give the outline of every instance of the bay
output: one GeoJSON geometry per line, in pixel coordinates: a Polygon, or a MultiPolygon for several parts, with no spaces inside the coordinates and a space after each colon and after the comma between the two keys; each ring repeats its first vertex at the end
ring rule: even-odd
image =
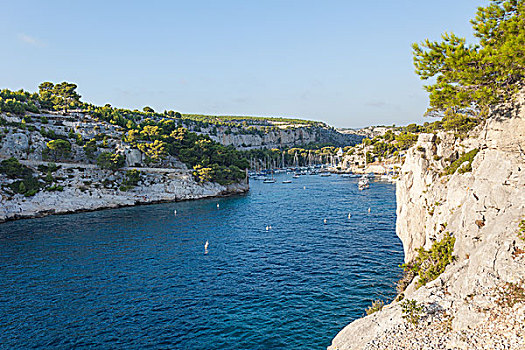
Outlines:
{"type": "Polygon", "coordinates": [[[401,243],[395,234],[395,185],[374,181],[368,191],[357,191],[357,180],[333,175],[329,177],[303,176],[289,184],[280,183],[291,175],[279,175],[273,185],[252,180],[250,193],[240,196],[142,206],[0,223],[0,347],[8,349],[20,348],[227,349],[324,349],[341,328],[362,315],[374,299],[391,300],[394,296],[394,283],[399,277],[403,254],[401,243]],[[210,243],[206,254],[204,248],[206,240],[210,243]]]}

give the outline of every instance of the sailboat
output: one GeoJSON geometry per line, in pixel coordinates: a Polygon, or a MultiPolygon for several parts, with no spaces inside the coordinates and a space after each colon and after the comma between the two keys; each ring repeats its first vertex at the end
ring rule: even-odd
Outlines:
{"type": "Polygon", "coordinates": [[[263,180],[263,183],[274,183],[276,182],[274,177],[274,173],[273,169],[269,169],[269,171],[271,174],[271,178],[267,177],[263,180]]]}
{"type": "MultiPolygon", "coordinates": [[[[370,182],[365,172],[359,180],[358,183],[358,189],[361,190],[368,189],[370,186],[370,182]]],[[[367,163],[366,154],[367,156],[366,150],[365,152],[365,166],[364,170],[366,171],[367,163]]]]}

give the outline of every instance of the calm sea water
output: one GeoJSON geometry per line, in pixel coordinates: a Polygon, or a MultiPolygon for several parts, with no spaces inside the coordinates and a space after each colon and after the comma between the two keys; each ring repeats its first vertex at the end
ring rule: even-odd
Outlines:
{"type": "Polygon", "coordinates": [[[144,206],[18,221],[0,224],[0,347],[8,349],[46,348],[153,349],[324,349],[343,326],[364,314],[364,310],[375,298],[391,299],[394,295],[393,283],[398,278],[403,257],[401,244],[395,233],[395,186],[375,181],[368,191],[358,192],[355,178],[304,176],[290,184],[281,184],[291,175],[280,175],[274,185],[252,180],[250,194],[235,197],[144,206]],[[204,243],[209,240],[208,254],[204,254],[204,243]]]}

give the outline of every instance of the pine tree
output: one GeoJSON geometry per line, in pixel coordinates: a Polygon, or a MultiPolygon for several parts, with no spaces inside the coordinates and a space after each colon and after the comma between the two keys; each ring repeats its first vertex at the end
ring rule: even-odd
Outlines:
{"type": "Polygon", "coordinates": [[[424,86],[429,93],[430,105],[427,114],[441,117],[447,113],[461,113],[482,118],[490,106],[510,100],[518,90],[525,77],[525,0],[491,0],[488,6],[478,8],[476,18],[471,21],[475,35],[479,40],[479,44],[467,45],[466,40],[453,34],[445,33],[440,43],[427,40],[420,44],[413,44],[414,62],[417,74],[424,80],[433,79],[434,83],[424,86]]]}

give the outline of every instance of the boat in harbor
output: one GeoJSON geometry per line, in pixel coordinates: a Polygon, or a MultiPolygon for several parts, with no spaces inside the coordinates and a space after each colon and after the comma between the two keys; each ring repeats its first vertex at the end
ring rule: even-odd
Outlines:
{"type": "Polygon", "coordinates": [[[292,183],[292,181],[290,180],[283,180],[282,183],[285,184],[292,183]]]}
{"type": "Polygon", "coordinates": [[[319,175],[322,177],[327,177],[331,176],[331,173],[328,172],[324,172],[319,175]]]}
{"type": "Polygon", "coordinates": [[[363,175],[358,182],[358,189],[360,190],[364,190],[369,188],[370,186],[370,182],[367,176],[365,175],[363,175]]]}

